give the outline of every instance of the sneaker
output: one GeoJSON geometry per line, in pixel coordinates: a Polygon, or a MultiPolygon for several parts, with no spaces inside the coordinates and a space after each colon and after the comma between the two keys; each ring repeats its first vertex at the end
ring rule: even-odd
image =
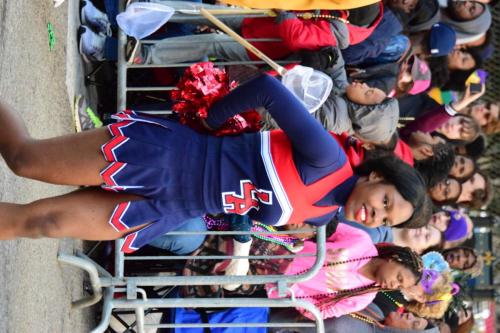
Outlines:
{"type": "Polygon", "coordinates": [[[112,36],[111,26],[109,21],[107,15],[96,8],[91,1],[83,0],[81,3],[80,17],[82,25],[86,25],[91,27],[95,29],[99,32],[107,36],[112,36]]]}
{"type": "Polygon", "coordinates": [[[104,49],[106,38],[103,34],[96,33],[88,27],[81,25],[78,32],[79,36],[79,49],[80,53],[86,62],[97,61],[104,61],[104,49]]]}
{"type": "Polygon", "coordinates": [[[98,128],[104,126],[101,120],[91,108],[88,104],[87,100],[81,95],[75,97],[73,109],[73,114],[74,124],[76,132],[80,132],[91,129],[98,128]]]}

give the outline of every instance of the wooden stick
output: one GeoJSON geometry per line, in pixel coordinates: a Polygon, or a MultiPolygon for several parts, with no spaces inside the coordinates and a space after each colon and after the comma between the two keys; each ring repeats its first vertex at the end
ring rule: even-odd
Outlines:
{"type": "Polygon", "coordinates": [[[134,63],[134,60],[139,49],[141,42],[140,40],[136,39],[136,43],[130,55],[129,59],[127,59],[127,65],[130,65],[134,63]]]}
{"type": "Polygon", "coordinates": [[[283,76],[287,73],[286,69],[278,64],[258,49],[243,38],[217,18],[210,13],[204,8],[200,8],[200,13],[211,22],[243,46],[252,53],[259,58],[264,61],[275,70],[282,76],[283,76]]]}

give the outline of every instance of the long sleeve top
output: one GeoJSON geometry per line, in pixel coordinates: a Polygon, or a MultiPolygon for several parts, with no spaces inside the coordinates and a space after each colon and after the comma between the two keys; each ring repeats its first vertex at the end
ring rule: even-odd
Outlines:
{"type": "Polygon", "coordinates": [[[409,123],[403,128],[400,131],[400,136],[404,141],[408,140],[409,136],[416,131],[428,132],[432,132],[445,123],[452,117],[457,113],[450,105],[439,105],[434,108],[428,111],[409,123]]]}
{"type": "MultiPolygon", "coordinates": [[[[375,292],[368,293],[343,299],[335,303],[327,301],[336,291],[361,287],[370,285],[375,282],[360,274],[358,270],[371,260],[366,258],[377,256],[378,252],[367,233],[346,224],[340,223],[335,233],[327,239],[327,258],[325,264],[313,278],[303,282],[293,284],[291,288],[296,298],[308,300],[317,306],[322,314],[323,319],[340,316],[364,309],[376,296],[375,292]],[[365,258],[361,260],[355,260],[339,265],[328,265],[332,263],[359,258],[365,258]]],[[[315,261],[315,257],[296,257],[284,273],[290,275],[300,274],[309,269],[315,261]]],[[[316,243],[307,240],[300,254],[309,253],[316,253],[316,243]]],[[[268,287],[268,297],[273,298],[278,297],[276,289],[268,287]]],[[[314,319],[308,312],[302,309],[297,309],[306,317],[314,319]]]]}
{"type": "MultiPolygon", "coordinates": [[[[224,213],[248,214],[252,219],[269,224],[281,225],[287,223],[286,217],[289,212],[286,197],[292,193],[283,193],[286,179],[276,179],[272,156],[269,159],[269,132],[262,132],[229,137],[209,137],[205,167],[204,199],[209,213],[220,213],[220,208],[224,207],[224,213]],[[231,205],[236,202],[243,204],[245,209],[231,205]],[[245,201],[241,199],[246,194],[245,201]]],[[[266,108],[290,141],[294,165],[302,181],[306,186],[314,183],[329,175],[337,172],[348,165],[347,157],[336,140],[312,117],[302,103],[277,80],[265,74],[234,90],[210,109],[207,122],[210,127],[217,128],[233,115],[261,106],[266,108]]],[[[357,179],[353,176],[341,182],[314,204],[318,206],[344,205],[357,179]]],[[[320,225],[328,222],[335,216],[336,210],[323,215],[312,217],[305,222],[320,225]]]]}
{"type": "MultiPolygon", "coordinates": [[[[303,19],[291,12],[280,14],[277,20],[270,17],[264,17],[248,18],[244,19],[241,28],[242,37],[248,38],[264,38],[279,39],[282,41],[276,42],[252,42],[258,49],[273,59],[282,59],[293,53],[303,50],[318,50],[327,46],[336,46],[342,49],[361,42],[371,35],[382,19],[383,4],[379,5],[379,14],[375,20],[367,27],[354,25],[350,23],[346,23],[344,19],[348,19],[348,12],[344,11],[335,12],[321,11],[312,13],[331,16],[336,18],[303,19]]],[[[254,55],[249,52],[250,58],[256,59],[254,55]]]]}
{"type": "Polygon", "coordinates": [[[391,37],[398,34],[403,30],[403,26],[390,9],[384,8],[383,16],[378,26],[374,29],[373,33],[360,43],[351,46],[341,51],[347,65],[357,65],[363,63],[364,59],[373,58],[379,55],[389,43],[391,37]]]}

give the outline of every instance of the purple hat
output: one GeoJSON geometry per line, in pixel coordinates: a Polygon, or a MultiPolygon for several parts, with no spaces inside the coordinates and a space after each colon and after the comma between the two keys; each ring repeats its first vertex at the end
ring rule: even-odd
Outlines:
{"type": "Polygon", "coordinates": [[[413,55],[413,64],[411,70],[411,74],[413,82],[412,88],[408,92],[408,94],[413,95],[423,92],[428,89],[431,83],[431,72],[428,65],[425,61],[421,60],[415,55],[413,55]]]}
{"type": "Polygon", "coordinates": [[[433,57],[445,56],[452,52],[456,43],[456,33],[454,29],[450,26],[446,24],[442,23],[436,23],[431,27],[429,35],[429,46],[430,56],[433,57]]]}
{"type": "Polygon", "coordinates": [[[467,223],[466,219],[459,211],[455,210],[449,210],[448,212],[450,215],[450,221],[448,226],[444,233],[445,239],[447,241],[455,241],[464,238],[467,234],[467,223]]]}

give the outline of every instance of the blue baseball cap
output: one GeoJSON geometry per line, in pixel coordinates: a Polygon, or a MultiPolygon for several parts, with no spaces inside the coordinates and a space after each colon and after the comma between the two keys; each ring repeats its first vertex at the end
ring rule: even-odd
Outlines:
{"type": "Polygon", "coordinates": [[[442,23],[436,23],[431,27],[429,35],[429,44],[430,56],[433,57],[445,56],[452,52],[456,43],[456,33],[454,29],[450,26],[446,24],[442,23]]]}

